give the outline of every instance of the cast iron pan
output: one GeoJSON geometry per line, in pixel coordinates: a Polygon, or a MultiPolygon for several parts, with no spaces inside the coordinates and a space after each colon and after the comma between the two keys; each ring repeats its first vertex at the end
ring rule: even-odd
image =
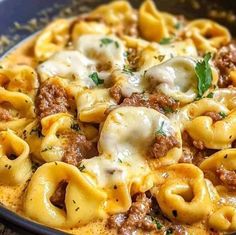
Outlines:
{"type": "MultiPolygon", "coordinates": [[[[109,1],[95,0],[0,0],[0,36],[3,35],[9,39],[9,42],[4,44],[0,44],[0,56],[12,47],[18,42],[29,36],[34,32],[38,31],[45,25],[47,21],[58,15],[65,16],[75,15],[79,13],[88,11],[100,4],[109,1]],[[19,30],[18,23],[26,27],[20,28],[19,30]],[[28,25],[33,26],[29,30],[28,25]],[[37,19],[37,26],[34,23],[37,19]]],[[[230,29],[232,34],[236,36],[236,1],[234,0],[183,0],[157,0],[156,3],[159,9],[177,14],[182,14],[191,19],[204,17],[207,18],[211,18],[225,25],[230,29]],[[214,14],[219,11],[218,15],[214,14]]],[[[10,211],[2,205],[0,205],[0,222],[1,222],[20,234],[37,234],[46,235],[65,234],[61,232],[38,224],[23,218],[10,211]]],[[[142,1],[140,0],[131,0],[131,2],[134,6],[138,7],[142,1]]]]}

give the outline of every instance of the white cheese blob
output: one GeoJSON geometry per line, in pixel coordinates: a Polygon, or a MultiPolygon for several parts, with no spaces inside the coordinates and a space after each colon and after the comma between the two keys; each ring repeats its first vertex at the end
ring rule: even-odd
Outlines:
{"type": "Polygon", "coordinates": [[[49,60],[39,65],[38,70],[42,82],[51,77],[58,76],[62,78],[65,78],[69,80],[77,80],[79,81],[81,86],[86,87],[91,87],[95,85],[93,81],[88,76],[96,70],[96,66],[95,65],[91,60],[87,59],[84,55],[77,51],[72,51],[66,50],[54,54],[49,60]]]}
{"type": "Polygon", "coordinates": [[[112,68],[113,67],[118,67],[123,68],[123,67],[125,63],[125,48],[123,44],[120,40],[120,39],[114,36],[101,35],[97,35],[91,34],[93,35],[84,35],[80,37],[79,38],[75,45],[75,48],[88,58],[94,61],[95,63],[100,65],[101,66],[105,66],[103,65],[110,64],[112,68]]]}
{"type": "Polygon", "coordinates": [[[161,90],[165,94],[174,98],[182,102],[183,103],[187,103],[192,101],[196,98],[197,94],[196,95],[197,87],[197,78],[195,72],[195,68],[196,62],[192,58],[179,56],[180,57],[175,57],[161,64],[154,66],[146,71],[145,75],[145,79],[147,79],[149,83],[149,86],[156,87],[156,89],[161,90]]]}

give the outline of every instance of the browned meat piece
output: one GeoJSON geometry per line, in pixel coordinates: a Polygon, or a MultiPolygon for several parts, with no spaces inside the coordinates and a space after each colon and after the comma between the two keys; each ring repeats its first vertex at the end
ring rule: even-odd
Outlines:
{"type": "Polygon", "coordinates": [[[139,54],[137,49],[135,48],[136,49],[132,48],[129,48],[127,52],[127,58],[129,62],[129,65],[132,70],[136,70],[138,66],[139,60],[139,54]]]}
{"type": "Polygon", "coordinates": [[[13,117],[12,116],[8,110],[1,107],[0,108],[0,120],[3,121],[8,121],[12,120],[13,117]]]}
{"type": "Polygon", "coordinates": [[[149,151],[150,156],[153,158],[158,158],[163,157],[167,154],[169,150],[175,147],[180,147],[180,143],[178,142],[174,136],[167,136],[159,134],[159,135],[156,136],[155,142],[149,151]]]}
{"type": "Polygon", "coordinates": [[[110,228],[120,228],[127,218],[127,215],[123,213],[119,213],[121,214],[116,214],[109,217],[107,222],[107,226],[110,228]]]}
{"type": "Polygon", "coordinates": [[[155,230],[156,226],[155,225],[147,215],[151,210],[151,200],[146,197],[145,193],[141,193],[137,195],[135,202],[133,202],[127,214],[119,214],[111,216],[109,220],[108,221],[108,226],[111,228],[117,228],[118,230],[118,234],[125,235],[130,235],[138,229],[140,229],[144,231],[148,231],[155,230]]]}
{"type": "Polygon", "coordinates": [[[181,163],[192,163],[193,157],[194,157],[192,152],[190,148],[186,147],[183,147],[182,150],[182,152],[183,150],[182,155],[179,161],[181,163]]]}
{"type": "Polygon", "coordinates": [[[221,87],[228,87],[231,83],[229,79],[229,73],[236,68],[236,44],[235,42],[231,42],[231,43],[227,45],[222,47],[216,54],[214,61],[215,64],[218,69],[219,69],[220,73],[220,77],[218,82],[218,86],[221,87]]]}
{"type": "Polygon", "coordinates": [[[178,107],[179,106],[179,102],[178,102],[172,98],[165,95],[161,93],[150,94],[150,95],[143,93],[145,94],[140,94],[134,93],[136,94],[132,94],[131,97],[127,98],[125,98],[121,104],[121,106],[129,106],[144,107],[151,108],[163,113],[167,112],[171,112],[175,111],[178,107]]]}
{"type": "Polygon", "coordinates": [[[122,98],[121,89],[119,86],[115,85],[112,87],[111,87],[109,91],[110,95],[117,103],[118,104],[120,103],[122,98]]]}
{"type": "Polygon", "coordinates": [[[96,147],[94,143],[90,141],[87,140],[85,136],[78,133],[72,132],[66,132],[68,133],[63,133],[64,138],[66,139],[64,147],[64,154],[62,160],[62,161],[72,165],[78,166],[79,162],[83,159],[85,159],[93,157],[98,155],[98,152],[96,147]]]}
{"type": "Polygon", "coordinates": [[[219,113],[215,112],[207,112],[202,115],[207,116],[208,116],[212,118],[213,122],[216,122],[223,119],[223,118],[219,113]]]}
{"type": "Polygon", "coordinates": [[[193,143],[194,147],[195,147],[200,150],[204,150],[205,148],[203,141],[199,140],[193,140],[193,143]]]}
{"type": "Polygon", "coordinates": [[[222,181],[223,184],[231,190],[236,190],[236,172],[234,171],[227,170],[222,166],[220,167],[216,170],[216,173],[221,181],[222,181]]]}
{"type": "Polygon", "coordinates": [[[47,81],[41,85],[40,89],[39,94],[36,101],[37,113],[40,118],[46,117],[46,116],[62,112],[67,112],[69,107],[68,98],[66,92],[64,88],[56,84],[51,83],[47,81]]]}
{"type": "Polygon", "coordinates": [[[53,205],[62,209],[65,209],[65,200],[66,188],[68,184],[65,180],[62,180],[58,185],[55,192],[54,193],[50,198],[50,200],[53,205]]]}

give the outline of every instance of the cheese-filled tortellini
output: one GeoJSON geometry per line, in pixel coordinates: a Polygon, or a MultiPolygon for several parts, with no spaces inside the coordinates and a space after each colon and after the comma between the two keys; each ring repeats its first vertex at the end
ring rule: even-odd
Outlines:
{"type": "Polygon", "coordinates": [[[77,98],[76,98],[78,114],[78,118],[83,122],[93,122],[98,123],[103,122],[106,116],[105,111],[111,106],[117,105],[116,104],[115,100],[110,96],[109,91],[108,89],[95,89],[91,90],[86,90],[78,94],[77,98]]]}
{"type": "Polygon", "coordinates": [[[0,183],[11,185],[18,185],[26,182],[30,177],[32,173],[32,166],[29,154],[30,150],[28,144],[24,140],[20,138],[11,130],[9,130],[0,132],[0,183]]]}
{"type": "Polygon", "coordinates": [[[146,39],[151,41],[155,41],[159,42],[160,40],[169,36],[168,28],[166,27],[166,23],[162,15],[156,8],[154,4],[151,0],[146,0],[142,5],[139,10],[139,26],[141,33],[142,36],[146,39]]]}
{"type": "Polygon", "coordinates": [[[190,164],[178,164],[176,165],[169,166],[167,171],[168,176],[166,180],[163,177],[163,172],[158,174],[154,176],[156,181],[155,183],[157,186],[152,190],[162,211],[168,216],[168,218],[174,221],[179,221],[190,224],[198,221],[202,219],[210,213],[212,209],[212,206],[209,195],[204,178],[203,172],[195,166],[190,164]]]}
{"type": "Polygon", "coordinates": [[[37,169],[31,180],[26,193],[24,205],[24,210],[27,216],[41,223],[43,223],[49,226],[54,226],[62,228],[69,228],[76,225],[82,225],[96,219],[103,219],[106,215],[104,207],[106,196],[101,190],[96,189],[94,184],[83,176],[79,169],[74,166],[60,162],[54,162],[52,163],[47,163],[37,169]],[[64,209],[60,208],[53,204],[53,194],[56,192],[58,185],[62,182],[66,183],[64,202],[65,207],[64,209]]]}
{"type": "Polygon", "coordinates": [[[2,69],[0,69],[0,86],[10,91],[21,92],[28,95],[33,99],[34,99],[37,93],[37,90],[39,86],[37,75],[34,69],[29,66],[23,65],[18,65],[16,66],[9,67],[2,69]]]}
{"type": "Polygon", "coordinates": [[[3,88],[0,88],[0,130],[5,130],[9,128],[13,130],[18,131],[32,121],[35,116],[34,109],[34,105],[32,99],[28,96],[22,93],[18,92],[8,91],[3,88]]]}
{"type": "Polygon", "coordinates": [[[193,59],[186,57],[175,57],[162,64],[155,66],[147,70],[145,74],[145,79],[147,79],[151,87],[155,87],[160,90],[165,94],[171,96],[176,99],[181,101],[183,103],[188,103],[192,101],[196,98],[197,94],[197,80],[195,70],[196,63],[193,59]]]}
{"type": "Polygon", "coordinates": [[[53,22],[46,27],[39,35],[36,41],[35,48],[34,47],[35,56],[38,61],[43,61],[47,59],[51,56],[56,52],[63,48],[67,43],[69,38],[69,30],[71,21],[66,19],[58,19],[53,22]]]}
{"type": "Polygon", "coordinates": [[[186,32],[186,37],[191,37],[194,42],[197,48],[201,51],[206,53],[207,52],[216,52],[216,49],[221,47],[222,46],[227,44],[231,39],[231,37],[229,31],[224,27],[213,21],[206,19],[200,19],[192,21],[188,24],[185,30],[186,32]]]}

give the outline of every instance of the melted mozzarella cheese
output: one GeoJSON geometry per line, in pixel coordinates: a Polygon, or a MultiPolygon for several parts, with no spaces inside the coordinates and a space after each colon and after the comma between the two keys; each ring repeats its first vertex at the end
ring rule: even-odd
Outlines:
{"type": "Polygon", "coordinates": [[[79,37],[79,38],[75,45],[75,48],[88,58],[92,60],[97,64],[101,64],[102,65],[107,64],[111,64],[112,67],[119,67],[123,68],[123,67],[125,63],[125,48],[122,42],[118,38],[114,36],[98,35],[86,35],[79,37]]]}
{"type": "Polygon", "coordinates": [[[154,66],[148,70],[145,74],[145,78],[149,81],[150,86],[154,86],[159,89],[165,94],[173,97],[179,100],[184,103],[191,102],[196,98],[197,82],[197,78],[195,72],[195,68],[196,62],[192,59],[188,57],[175,57],[159,65],[154,66]]]}

